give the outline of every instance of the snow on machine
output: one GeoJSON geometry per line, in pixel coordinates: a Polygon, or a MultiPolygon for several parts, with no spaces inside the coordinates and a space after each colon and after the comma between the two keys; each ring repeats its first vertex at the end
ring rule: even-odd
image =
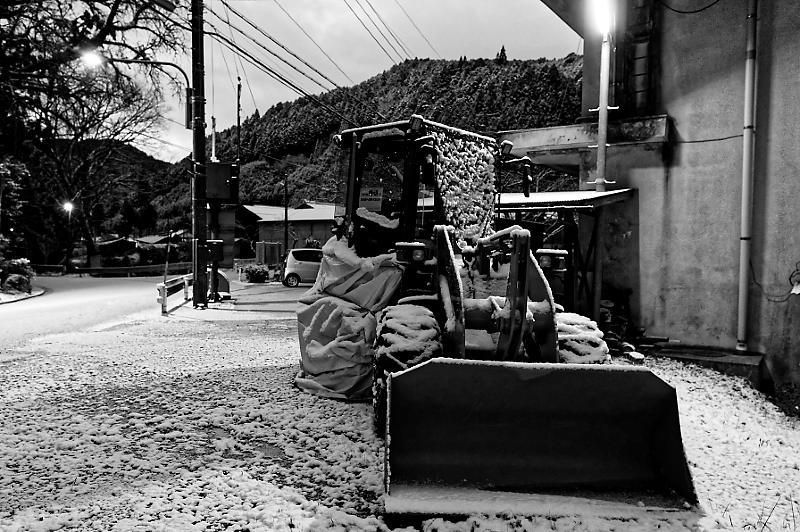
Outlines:
{"type": "Polygon", "coordinates": [[[381,307],[371,306],[378,319],[374,339],[372,386],[375,426],[385,443],[385,508],[387,516],[460,515],[509,511],[522,514],[635,516],[655,510],[679,512],[697,500],[682,442],[675,390],[644,367],[608,365],[608,351],[595,324],[586,318],[561,311],[531,250],[530,234],[516,225],[493,234],[497,145],[494,139],[431,122],[414,115],[413,119],[342,131],[341,142],[349,157],[346,212],[338,233],[360,258],[393,253],[394,274],[390,294],[382,283],[381,307]],[[487,294],[501,276],[505,294],[487,294]],[[498,276],[498,263],[506,269],[498,276]]]}

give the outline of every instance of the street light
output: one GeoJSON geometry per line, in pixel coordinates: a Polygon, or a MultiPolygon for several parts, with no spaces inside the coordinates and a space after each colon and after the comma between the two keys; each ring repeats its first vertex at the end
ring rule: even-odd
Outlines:
{"type": "Polygon", "coordinates": [[[67,227],[68,241],[66,249],[65,258],[65,271],[70,271],[71,265],[71,258],[72,252],[73,238],[71,224],[71,214],[74,209],[74,204],[70,201],[65,201],[62,205],[63,210],[68,214],[68,223],[67,227]]]}
{"type": "Polygon", "coordinates": [[[107,63],[136,64],[145,64],[167,66],[177,69],[182,75],[185,81],[185,129],[192,129],[193,124],[192,105],[193,91],[187,73],[178,65],[172,62],[156,60],[146,59],[109,58],[102,55],[95,49],[92,49],[81,52],[80,58],[84,65],[92,69],[101,67],[107,63]]]}
{"type": "Polygon", "coordinates": [[[71,212],[72,212],[74,208],[74,204],[69,201],[65,201],[62,206],[65,211],[67,212],[68,216],[68,220],[71,221],[71,212]]]}
{"type": "Polygon", "coordinates": [[[599,93],[598,114],[597,155],[595,180],[589,183],[595,185],[595,191],[605,191],[605,183],[614,183],[605,179],[606,169],[607,134],[608,124],[608,101],[610,58],[610,36],[614,23],[614,11],[613,0],[590,0],[589,5],[589,17],[596,30],[602,35],[600,67],[599,93]]]}

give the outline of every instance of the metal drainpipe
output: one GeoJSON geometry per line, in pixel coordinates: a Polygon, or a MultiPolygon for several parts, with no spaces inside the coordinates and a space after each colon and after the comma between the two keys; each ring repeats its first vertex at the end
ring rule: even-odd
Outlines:
{"type": "Polygon", "coordinates": [[[737,350],[747,350],[747,326],[749,294],[748,276],[750,269],[754,170],[754,155],[755,135],[754,122],[755,108],[756,56],[757,48],[756,37],[758,4],[757,0],[749,0],[747,16],[747,40],[745,70],[744,111],[742,169],[741,215],[737,329],[737,350]]]}

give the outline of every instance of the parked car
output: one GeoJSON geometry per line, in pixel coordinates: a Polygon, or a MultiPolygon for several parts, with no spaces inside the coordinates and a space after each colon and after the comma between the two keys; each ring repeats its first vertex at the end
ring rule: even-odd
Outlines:
{"type": "Polygon", "coordinates": [[[283,284],[289,287],[296,287],[302,282],[313,283],[316,279],[320,266],[322,258],[322,250],[313,248],[297,248],[289,251],[284,261],[284,270],[283,284]]]}

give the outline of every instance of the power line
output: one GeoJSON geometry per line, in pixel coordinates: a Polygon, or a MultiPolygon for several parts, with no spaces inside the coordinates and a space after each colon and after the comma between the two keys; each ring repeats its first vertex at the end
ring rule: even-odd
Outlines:
{"type": "MultiPolygon", "coordinates": [[[[293,90],[299,94],[307,97],[322,107],[328,110],[350,124],[358,126],[359,124],[352,119],[344,115],[304,90],[285,76],[278,73],[272,68],[268,66],[238,45],[233,38],[229,39],[215,31],[215,32],[204,31],[205,34],[214,37],[234,53],[235,58],[241,62],[243,57],[246,59],[249,64],[266,73],[287,87],[293,90]]],[[[162,16],[178,27],[187,31],[192,31],[189,27],[173,19],[166,14],[162,13],[162,16]]],[[[372,111],[382,119],[386,118],[376,109],[372,111]]],[[[357,101],[366,107],[366,104],[353,97],[357,101]]],[[[216,30],[213,24],[206,20],[209,25],[216,30]]],[[[246,76],[246,71],[243,65],[241,66],[246,76]]],[[[253,95],[248,81],[248,88],[253,95]]],[[[255,106],[255,99],[253,99],[255,106]]]]}
{"type": "MultiPolygon", "coordinates": [[[[228,77],[232,87],[235,89],[236,85],[233,81],[233,79],[225,53],[224,49],[220,49],[220,53],[224,63],[228,77]]],[[[235,60],[234,63],[235,65],[235,60]]],[[[238,71],[237,74],[238,76],[238,71]]]]}
{"type": "Polygon", "coordinates": [[[220,42],[258,68],[291,89],[306,97],[350,124],[358,126],[358,123],[304,90],[295,83],[276,72],[250,53],[234,43],[224,36],[216,32],[210,32],[206,31],[205,33],[220,42]]]}
{"type": "Polygon", "coordinates": [[[167,141],[149,134],[142,132],[137,133],[146,138],[160,142],[164,144],[183,149],[188,151],[192,151],[192,149],[169,141],[167,141]]]}
{"type": "MultiPolygon", "coordinates": [[[[296,71],[326,91],[331,90],[319,82],[274,52],[233,24],[228,21],[223,20],[218,14],[211,12],[220,20],[228,24],[229,29],[234,29],[246,37],[255,44],[291,67],[296,71]]],[[[361,106],[370,113],[375,115],[384,120],[387,118],[381,112],[374,107],[364,102],[352,94],[346,94],[346,97],[351,99],[361,106]]],[[[310,65],[308,66],[321,75],[336,88],[341,89],[342,87],[310,65]]],[[[206,21],[211,27],[218,31],[215,25],[209,21],[206,21]]],[[[283,71],[284,77],[291,79],[288,73],[283,71]]],[[[277,64],[278,70],[282,70],[277,64]]]]}
{"type": "Polygon", "coordinates": [[[342,69],[325,51],[308,33],[299,23],[278,1],[279,0],[274,0],[275,4],[280,8],[287,17],[291,19],[294,23],[311,41],[320,51],[339,71],[343,75],[352,83],[355,84],[355,81],[346,74],[342,69]]]}
{"type": "Polygon", "coordinates": [[[373,17],[367,12],[360,0],[352,0],[361,10],[365,16],[371,23],[378,33],[386,42],[402,62],[404,58],[397,50],[392,43],[390,39],[386,37],[385,33],[381,29],[375,21],[373,17]]]}
{"type": "Polygon", "coordinates": [[[230,6],[226,0],[221,0],[222,4],[228,7],[231,11],[261,34],[268,39],[319,75],[324,79],[333,85],[337,86],[335,82],[304,59],[295,53],[276,39],[267,33],[253,22],[230,6]]]}
{"type": "Polygon", "coordinates": [[[395,33],[392,29],[378,12],[370,0],[365,0],[368,5],[389,33],[404,52],[409,59],[412,55],[408,48],[405,44],[395,33]]]}
{"type": "Polygon", "coordinates": [[[429,40],[417,25],[406,10],[403,7],[400,3],[399,0],[395,0],[395,2],[398,6],[401,9],[413,26],[439,58],[442,59],[442,57],[429,40]]]}
{"type": "MultiPolygon", "coordinates": [[[[252,42],[257,46],[269,54],[281,61],[306,78],[321,88],[326,91],[330,89],[286,59],[281,56],[258,41],[233,24],[228,24],[230,28],[232,28],[252,42]]],[[[221,21],[226,22],[222,17],[212,10],[208,10],[221,21]]],[[[209,25],[214,26],[209,21],[209,25]]]]}
{"type": "MultiPolygon", "coordinates": [[[[256,103],[254,95],[249,80],[246,69],[244,67],[240,58],[234,53],[234,63],[236,70],[237,75],[237,79],[240,79],[239,72],[239,68],[240,66],[245,78],[245,83],[247,87],[256,112],[258,111],[258,107],[256,103]],[[236,65],[238,60],[238,66],[236,65]]],[[[229,32],[234,43],[236,42],[233,33],[232,29],[230,27],[230,20],[228,7],[224,5],[223,7],[225,11],[226,21],[229,27],[229,32]]]]}
{"type": "Polygon", "coordinates": [[[369,34],[376,43],[383,50],[394,66],[395,61],[385,48],[378,40],[361,19],[354,10],[349,3],[348,0],[343,0],[346,5],[350,11],[359,22],[361,25],[369,34]]]}

